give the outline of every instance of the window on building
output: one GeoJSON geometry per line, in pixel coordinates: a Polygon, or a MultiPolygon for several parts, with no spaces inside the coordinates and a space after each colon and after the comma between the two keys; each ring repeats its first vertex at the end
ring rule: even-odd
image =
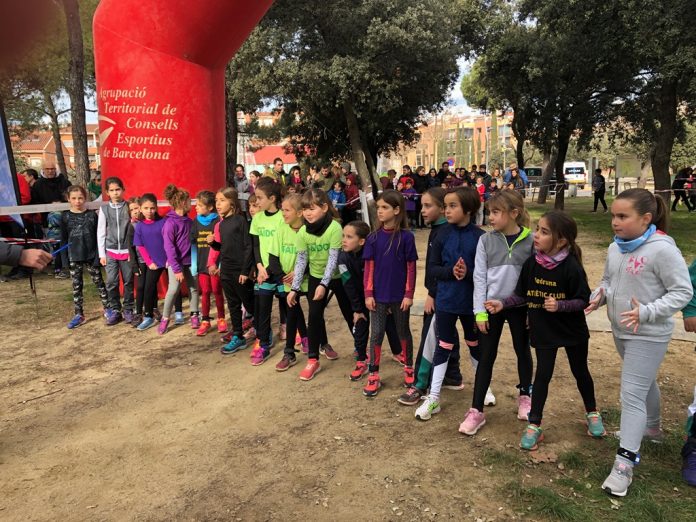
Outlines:
{"type": "Polygon", "coordinates": [[[29,162],[32,167],[41,167],[42,162],[40,158],[31,158],[29,162]]]}
{"type": "Polygon", "coordinates": [[[73,140],[62,140],[63,145],[67,148],[73,148],[73,140]]]}

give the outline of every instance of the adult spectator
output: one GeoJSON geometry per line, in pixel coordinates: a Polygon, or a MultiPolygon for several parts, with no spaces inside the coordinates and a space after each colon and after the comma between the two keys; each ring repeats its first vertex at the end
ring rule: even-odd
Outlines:
{"type": "MultiPolygon", "coordinates": [[[[249,181],[246,176],[244,166],[240,164],[236,164],[234,170],[233,185],[239,195],[244,194],[251,194],[251,189],[249,181]]],[[[244,214],[247,212],[247,199],[239,198],[240,208],[244,214]]]]}
{"type": "Polygon", "coordinates": [[[488,174],[487,170],[487,166],[485,164],[481,164],[480,166],[479,164],[478,176],[482,176],[483,180],[484,187],[488,187],[490,184],[490,180],[493,178],[488,174]]]}
{"type": "Polygon", "coordinates": [[[510,170],[510,179],[504,184],[514,190],[518,191],[524,198],[525,194],[526,183],[521,176],[519,169],[515,167],[510,170]]]}
{"type": "Polygon", "coordinates": [[[69,180],[63,174],[58,173],[55,167],[48,167],[44,169],[44,175],[37,180],[34,186],[37,201],[34,203],[43,204],[48,204],[56,202],[66,202],[66,190],[71,184],[69,180]]]}
{"type": "Polygon", "coordinates": [[[523,169],[518,169],[517,164],[513,162],[510,165],[509,169],[505,171],[503,178],[504,185],[510,183],[512,175],[512,170],[515,169],[522,180],[525,186],[528,186],[528,179],[526,173],[523,169]]]}
{"type": "Polygon", "coordinates": [[[439,179],[440,184],[445,183],[447,177],[451,174],[449,162],[446,161],[441,164],[441,168],[438,172],[437,174],[439,179]]]}
{"type": "Polygon", "coordinates": [[[598,168],[594,170],[594,175],[592,181],[592,190],[594,194],[594,204],[592,212],[597,212],[598,203],[601,202],[605,213],[607,213],[608,209],[607,205],[604,198],[605,195],[606,185],[604,176],[602,174],[602,168],[598,168]]]}
{"type": "Polygon", "coordinates": [[[36,268],[42,271],[53,259],[50,253],[40,249],[26,249],[20,245],[13,245],[4,241],[0,241],[0,265],[6,265],[14,267],[36,268]]]}
{"type": "MultiPolygon", "coordinates": [[[[503,181],[500,168],[495,168],[490,179],[495,181],[498,188],[501,188],[502,186],[503,181]]],[[[490,181],[488,185],[490,188],[490,181]]]]}
{"type": "MultiPolygon", "coordinates": [[[[39,239],[43,239],[42,215],[39,213],[34,213],[32,214],[24,214],[22,215],[28,234],[28,238],[39,239]]],[[[39,203],[36,193],[36,185],[39,175],[36,170],[31,168],[25,170],[20,173],[23,179],[25,180],[29,187],[30,197],[28,204],[35,204],[39,203]]],[[[18,177],[21,192],[22,184],[18,177]]]]}
{"type": "Polygon", "coordinates": [[[301,170],[299,166],[293,166],[290,170],[288,176],[288,186],[294,186],[297,193],[301,193],[306,185],[302,177],[301,170]]]}
{"type": "Polygon", "coordinates": [[[346,204],[343,209],[342,216],[343,223],[344,225],[357,218],[357,211],[360,207],[359,190],[357,183],[357,176],[350,172],[348,172],[344,191],[346,199],[346,204]]]}
{"type": "Polygon", "coordinates": [[[317,188],[327,192],[332,189],[335,179],[331,172],[331,166],[327,163],[321,165],[319,173],[317,175],[315,180],[312,185],[312,188],[317,188]]]}
{"type": "Polygon", "coordinates": [[[396,184],[401,183],[405,185],[406,178],[410,178],[413,183],[414,174],[410,166],[408,165],[403,165],[402,168],[402,173],[398,178],[398,180],[394,183],[396,184]]]}
{"type": "Polygon", "coordinates": [[[288,185],[288,177],[287,173],[283,169],[284,165],[283,161],[280,157],[276,157],[273,161],[273,169],[266,175],[272,178],[284,185],[288,185]]]}
{"type": "Polygon", "coordinates": [[[87,186],[88,193],[92,201],[100,199],[102,194],[101,176],[101,172],[97,170],[94,174],[87,186]]]}
{"type": "Polygon", "coordinates": [[[352,168],[350,162],[342,162],[340,165],[342,171],[341,178],[342,181],[347,182],[349,176],[351,175],[355,176],[355,181],[354,179],[353,185],[359,188],[361,184],[361,181],[357,175],[357,174],[351,172],[352,168]]]}
{"type": "Polygon", "coordinates": [[[672,211],[676,211],[678,202],[682,200],[690,213],[693,209],[694,210],[690,203],[687,192],[684,187],[692,173],[691,167],[687,167],[679,170],[673,182],[671,187],[673,191],[674,199],[671,208],[672,211]]]}
{"type": "Polygon", "coordinates": [[[431,168],[429,171],[428,176],[428,188],[440,187],[442,182],[441,181],[439,177],[438,172],[435,168],[431,168]]]}

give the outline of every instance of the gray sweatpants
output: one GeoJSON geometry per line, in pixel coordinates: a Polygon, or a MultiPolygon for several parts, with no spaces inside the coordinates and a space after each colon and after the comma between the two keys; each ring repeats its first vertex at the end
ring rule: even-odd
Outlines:
{"type": "MultiPolygon", "coordinates": [[[[172,268],[168,266],[168,288],[164,303],[163,317],[168,319],[172,311],[173,305],[180,288],[180,284],[176,279],[172,268]]],[[[190,312],[198,312],[199,299],[198,288],[196,279],[192,274],[189,266],[182,266],[182,272],[189,291],[190,312]]]]}
{"type": "Polygon", "coordinates": [[[121,303],[119,285],[119,273],[123,281],[123,309],[131,311],[134,309],[134,297],[133,274],[132,268],[130,262],[126,260],[117,260],[107,255],[106,272],[106,287],[110,308],[116,311],[121,311],[121,303]]]}
{"type": "Polygon", "coordinates": [[[646,428],[658,428],[660,424],[660,391],[656,379],[657,373],[667,350],[669,342],[655,342],[640,340],[627,340],[614,337],[617,350],[623,361],[621,377],[621,401],[622,405],[620,431],[620,447],[635,453],[639,452],[642,439],[646,428]]]}

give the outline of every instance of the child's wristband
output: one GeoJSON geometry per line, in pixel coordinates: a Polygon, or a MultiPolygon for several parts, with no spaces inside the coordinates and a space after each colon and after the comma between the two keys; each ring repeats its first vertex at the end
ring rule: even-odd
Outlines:
{"type": "Polygon", "coordinates": [[[484,322],[488,321],[488,313],[486,312],[479,312],[475,314],[475,321],[478,322],[484,322]]]}

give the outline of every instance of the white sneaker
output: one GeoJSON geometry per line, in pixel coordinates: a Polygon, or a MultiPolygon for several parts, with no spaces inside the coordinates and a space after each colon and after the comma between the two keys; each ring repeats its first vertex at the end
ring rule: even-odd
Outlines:
{"type": "Polygon", "coordinates": [[[417,408],[415,412],[415,416],[417,419],[425,421],[431,418],[432,414],[436,414],[440,412],[440,407],[439,402],[435,399],[429,395],[424,398],[423,403],[417,408]]]}
{"type": "Polygon", "coordinates": [[[611,472],[602,485],[603,490],[612,495],[621,497],[626,496],[628,488],[632,481],[633,470],[632,466],[620,461],[621,460],[616,459],[611,472]]]}
{"type": "Polygon", "coordinates": [[[492,391],[490,387],[488,387],[484,400],[484,406],[495,406],[496,404],[496,398],[492,391]]]}

